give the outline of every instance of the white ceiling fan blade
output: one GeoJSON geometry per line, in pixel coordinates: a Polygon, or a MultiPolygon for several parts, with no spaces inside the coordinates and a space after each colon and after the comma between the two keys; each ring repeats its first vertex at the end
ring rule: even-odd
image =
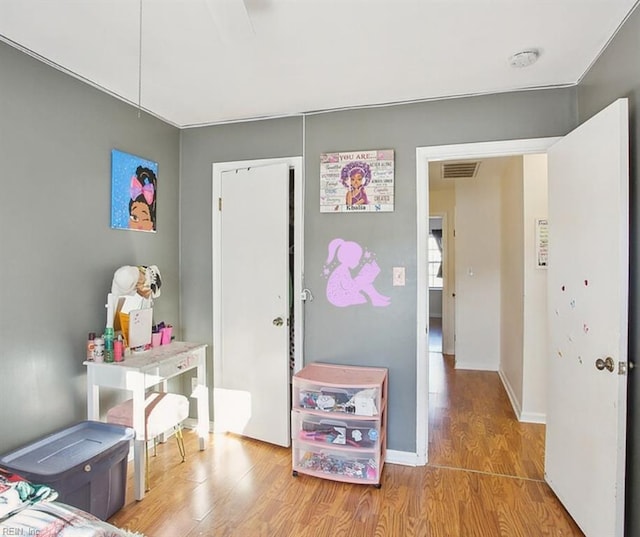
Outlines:
{"type": "Polygon", "coordinates": [[[212,17],[214,23],[219,33],[221,40],[226,44],[231,44],[235,43],[239,40],[249,40],[254,38],[255,33],[251,19],[244,0],[205,0],[205,3],[212,17]]]}

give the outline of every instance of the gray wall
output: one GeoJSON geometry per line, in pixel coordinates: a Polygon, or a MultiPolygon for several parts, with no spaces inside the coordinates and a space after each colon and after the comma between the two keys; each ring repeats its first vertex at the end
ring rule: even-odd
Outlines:
{"type": "Polygon", "coordinates": [[[86,418],[85,351],[88,331],[102,331],[106,321],[105,304],[114,270],[124,264],[158,264],[163,277],[163,293],[156,303],[156,315],[177,324],[179,320],[178,247],[178,206],[179,130],[134,109],[5,45],[0,43],[0,290],[0,453],[31,441],[44,434],[86,418]],[[110,229],[111,151],[114,147],[155,161],[159,164],[158,233],[152,234],[110,229]]]}
{"type": "MultiPolygon", "coordinates": [[[[579,86],[578,97],[579,118],[581,123],[618,98],[625,97],[629,98],[630,121],[630,280],[629,303],[629,359],[639,365],[638,356],[640,334],[638,308],[640,301],[640,273],[638,241],[640,237],[640,222],[638,211],[640,204],[640,171],[638,165],[638,157],[640,153],[640,66],[637,53],[640,49],[640,11],[636,9],[606,50],[595,64],[579,86]]],[[[631,536],[640,535],[640,513],[637,508],[640,497],[640,461],[637,456],[640,445],[640,398],[637,389],[639,371],[637,367],[629,371],[628,413],[627,482],[626,512],[627,516],[627,535],[631,536]]]]}
{"type": "MultiPolygon", "coordinates": [[[[415,452],[416,390],[416,184],[415,151],[418,146],[563,135],[576,125],[575,89],[554,90],[516,93],[312,115],[305,118],[305,286],[311,289],[316,299],[305,306],[305,357],[307,362],[322,361],[360,365],[384,365],[390,369],[389,417],[389,449],[415,452]],[[365,214],[320,214],[319,209],[320,153],[360,149],[395,149],[395,211],[391,213],[365,214]],[[337,237],[359,242],[375,253],[382,272],[376,281],[376,288],[383,294],[391,296],[392,302],[388,308],[333,308],[324,297],[325,281],[321,274],[330,240],[337,237]],[[407,286],[391,287],[392,266],[406,266],[407,286]]],[[[212,343],[211,262],[211,164],[215,162],[285,156],[302,155],[301,119],[289,118],[201,128],[183,131],[181,155],[181,254],[182,316],[186,338],[212,343]]]]}

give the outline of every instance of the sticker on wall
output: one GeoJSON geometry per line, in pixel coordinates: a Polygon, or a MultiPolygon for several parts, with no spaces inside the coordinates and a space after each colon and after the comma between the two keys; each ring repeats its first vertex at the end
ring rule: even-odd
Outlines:
{"type": "Polygon", "coordinates": [[[111,228],[152,232],[156,232],[157,216],[156,208],[157,200],[157,182],[158,164],[140,157],[113,149],[112,154],[112,184],[111,213],[111,228]]]}
{"type": "Polygon", "coordinates": [[[376,307],[385,307],[390,305],[390,298],[379,293],[375,288],[374,283],[381,271],[373,253],[364,249],[356,242],[335,238],[328,244],[328,256],[323,269],[323,276],[327,278],[326,295],[328,301],[336,307],[345,307],[369,304],[376,307]]]}
{"type": "Polygon", "coordinates": [[[394,150],[372,150],[364,151],[329,153],[321,154],[320,179],[320,212],[390,212],[394,210],[394,150]]]}

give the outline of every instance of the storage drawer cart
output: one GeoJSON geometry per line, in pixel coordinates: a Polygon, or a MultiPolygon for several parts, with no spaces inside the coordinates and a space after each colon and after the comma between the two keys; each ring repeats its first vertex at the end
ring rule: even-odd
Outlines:
{"type": "Polygon", "coordinates": [[[388,373],[386,368],[335,365],[319,363],[314,363],[307,366],[293,376],[292,440],[292,472],[294,477],[301,473],[323,478],[352,483],[371,484],[380,489],[382,471],[386,453],[387,397],[388,373]]]}

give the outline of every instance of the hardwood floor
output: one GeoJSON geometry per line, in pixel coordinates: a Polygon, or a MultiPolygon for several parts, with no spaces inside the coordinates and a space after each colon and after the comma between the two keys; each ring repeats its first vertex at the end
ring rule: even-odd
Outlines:
{"type": "Polygon", "coordinates": [[[432,353],[430,357],[429,429],[429,460],[432,465],[478,471],[537,480],[544,480],[544,424],[518,423],[497,372],[454,370],[454,357],[432,353]]]}
{"type": "Polygon", "coordinates": [[[151,458],[151,489],[142,502],[133,501],[130,467],[126,506],[109,520],[115,525],[144,533],[148,537],[236,536],[241,537],[336,537],[343,536],[366,537],[495,537],[584,536],[543,481],[544,426],[516,422],[497,373],[456,371],[451,358],[435,352],[430,356],[430,431],[429,464],[423,468],[388,464],[384,467],[381,490],[370,486],[345,484],[304,476],[292,477],[290,450],[227,434],[211,435],[207,449],[198,452],[196,434],[186,430],[187,461],[181,464],[174,439],[158,447],[158,456],[151,458]]]}

